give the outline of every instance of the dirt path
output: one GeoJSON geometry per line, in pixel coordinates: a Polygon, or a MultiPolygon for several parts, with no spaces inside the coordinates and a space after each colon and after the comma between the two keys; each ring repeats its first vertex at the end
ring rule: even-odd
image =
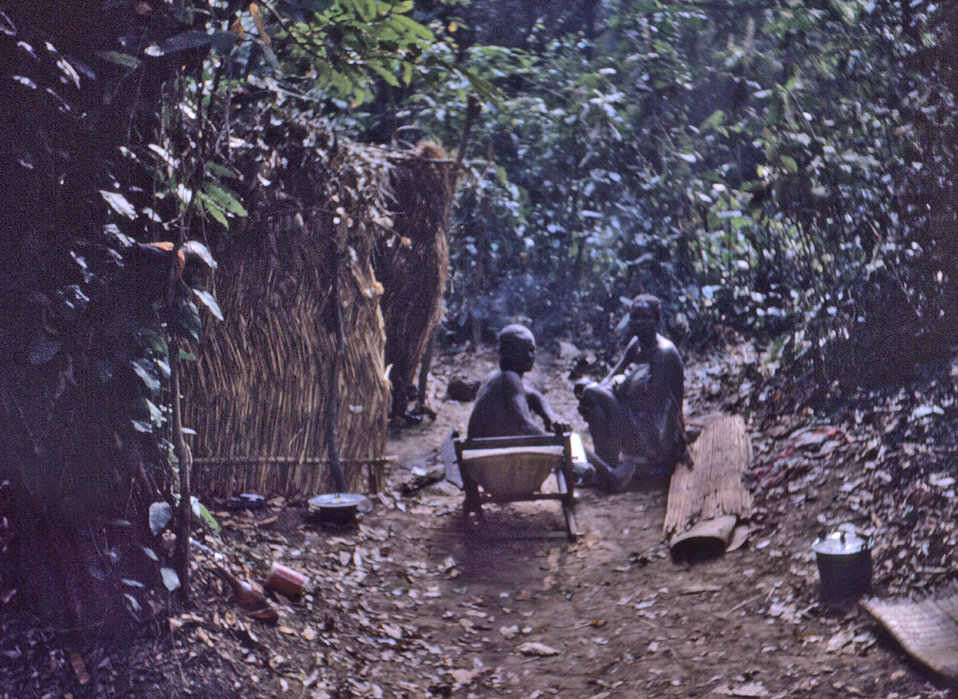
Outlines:
{"type": "MultiPolygon", "coordinates": [[[[377,516],[394,533],[393,556],[403,555],[404,544],[411,561],[421,559],[428,574],[414,597],[410,591],[375,599],[375,609],[418,630],[426,642],[445,649],[441,657],[455,669],[456,694],[479,696],[747,696],[934,696],[943,692],[914,669],[856,606],[840,610],[819,602],[817,576],[808,546],[836,506],[834,495],[842,482],[842,473],[822,464],[791,484],[776,501],[757,495],[756,521],[747,547],[715,559],[690,565],[673,563],[662,536],[666,490],[609,495],[582,490],[576,514],[584,536],[574,544],[562,538],[562,517],[555,503],[525,503],[493,508],[479,526],[459,513],[460,493],[442,483],[405,500],[406,512],[391,511],[377,516]],[[416,600],[409,608],[397,607],[397,597],[416,600]]],[[[436,467],[435,447],[450,427],[464,425],[470,406],[443,401],[439,420],[395,434],[390,446],[400,459],[392,480],[436,467]]],[[[546,358],[537,377],[557,412],[584,435],[560,362],[546,358]]],[[[692,370],[689,394],[693,409],[712,411],[692,370]]],[[[477,377],[493,366],[489,354],[467,371],[477,377]]],[[[455,364],[448,362],[438,369],[437,394],[455,364]]],[[[404,672],[401,664],[378,673],[385,678],[404,672]]]]}
{"type": "MultiPolygon", "coordinates": [[[[277,499],[257,513],[230,513],[212,503],[224,531],[196,552],[196,607],[174,617],[164,631],[115,648],[65,646],[43,631],[3,621],[7,636],[0,644],[0,696],[269,697],[704,697],[950,697],[953,691],[911,663],[857,606],[834,608],[821,603],[810,543],[822,527],[842,521],[868,521],[842,486],[858,464],[829,441],[800,461],[794,474],[772,487],[756,488],[753,528],[746,546],[721,557],[689,565],[672,561],[662,535],[666,496],[663,488],[612,495],[580,490],[577,511],[581,537],[576,543],[565,539],[562,514],[554,501],[489,507],[482,524],[462,516],[460,492],[443,481],[417,488],[439,468],[438,446],[451,428],[464,426],[471,405],[443,400],[447,380],[455,373],[479,379],[493,366],[494,355],[445,357],[435,369],[432,403],[440,409],[438,418],[391,434],[388,450],[397,457],[386,491],[355,527],[306,523],[302,504],[277,499]],[[215,556],[253,580],[263,580],[268,563],[276,559],[311,576],[308,594],[300,600],[271,599],[281,615],[273,627],[242,616],[222,582],[209,573],[215,556]],[[70,650],[79,654],[92,679],[79,686],[70,650]]],[[[719,365],[688,366],[689,416],[728,409],[742,385],[719,365]]],[[[559,414],[585,435],[566,376],[568,362],[540,356],[538,381],[559,414]]],[[[749,425],[758,468],[774,463],[794,425],[749,425]]]]}

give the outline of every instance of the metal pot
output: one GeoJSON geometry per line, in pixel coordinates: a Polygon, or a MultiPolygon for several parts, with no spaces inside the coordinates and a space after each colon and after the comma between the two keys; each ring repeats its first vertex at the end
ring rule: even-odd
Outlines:
{"type": "Polygon", "coordinates": [[[361,503],[367,499],[363,496],[358,494],[342,493],[328,493],[311,498],[308,502],[311,512],[321,521],[343,524],[354,522],[361,503]]]}
{"type": "Polygon", "coordinates": [[[823,591],[826,597],[836,599],[854,599],[868,591],[871,587],[872,567],[869,539],[859,536],[856,532],[836,531],[827,535],[823,535],[812,544],[812,548],[816,555],[816,560],[823,591]]]}

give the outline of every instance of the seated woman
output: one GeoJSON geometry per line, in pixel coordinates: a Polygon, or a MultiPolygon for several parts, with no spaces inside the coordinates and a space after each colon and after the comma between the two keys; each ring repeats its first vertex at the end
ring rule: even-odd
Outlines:
{"type": "Polygon", "coordinates": [[[676,345],[656,332],[662,318],[659,298],[651,295],[639,295],[633,299],[629,316],[629,327],[632,337],[623,356],[605,379],[598,383],[578,383],[574,389],[580,401],[579,410],[588,423],[594,449],[591,460],[596,469],[596,484],[614,492],[626,488],[638,476],[659,477],[671,474],[676,462],[688,460],[682,410],[684,391],[684,367],[676,345]]]}
{"type": "Polygon", "coordinates": [[[502,329],[499,334],[499,368],[491,373],[484,381],[480,389],[468,423],[467,436],[471,438],[498,437],[524,435],[546,435],[555,428],[556,417],[544,396],[536,390],[523,386],[522,375],[533,368],[535,357],[535,339],[530,330],[522,325],[512,324],[502,329]],[[542,418],[545,427],[540,427],[532,413],[542,418]]]}

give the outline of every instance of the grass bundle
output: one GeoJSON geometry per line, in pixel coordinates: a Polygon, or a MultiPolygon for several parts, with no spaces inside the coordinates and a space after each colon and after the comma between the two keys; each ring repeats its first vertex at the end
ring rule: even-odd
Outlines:
{"type": "Polygon", "coordinates": [[[382,301],[386,335],[385,362],[390,368],[390,380],[397,397],[402,401],[407,397],[403,393],[413,384],[416,371],[432,331],[441,318],[443,295],[448,275],[449,255],[447,223],[454,188],[452,162],[438,146],[426,142],[416,152],[398,157],[392,175],[392,187],[397,208],[392,235],[380,238],[377,248],[376,272],[385,289],[382,301]]]}

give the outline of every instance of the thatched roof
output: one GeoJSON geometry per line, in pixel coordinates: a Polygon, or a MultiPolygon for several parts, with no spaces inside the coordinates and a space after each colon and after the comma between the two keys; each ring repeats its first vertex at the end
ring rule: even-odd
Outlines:
{"type": "Polygon", "coordinates": [[[438,315],[447,266],[446,217],[452,194],[448,176],[452,165],[429,151],[402,151],[326,141],[319,146],[290,145],[284,149],[285,164],[269,172],[269,178],[291,182],[289,188],[263,195],[250,214],[248,226],[232,247],[219,253],[216,295],[227,320],[212,326],[202,345],[195,375],[187,388],[188,424],[197,432],[193,444],[198,489],[223,494],[240,491],[313,493],[331,489],[324,465],[327,453],[325,427],[330,408],[330,364],[337,358],[333,298],[334,252],[339,250],[338,287],[345,343],[338,370],[336,440],[351,489],[367,490],[365,469],[383,463],[390,392],[384,359],[388,327],[407,350],[414,369],[426,337],[438,315]],[[381,299],[390,297],[392,318],[383,319],[381,299]],[[390,278],[386,293],[375,272],[390,278]]]}

